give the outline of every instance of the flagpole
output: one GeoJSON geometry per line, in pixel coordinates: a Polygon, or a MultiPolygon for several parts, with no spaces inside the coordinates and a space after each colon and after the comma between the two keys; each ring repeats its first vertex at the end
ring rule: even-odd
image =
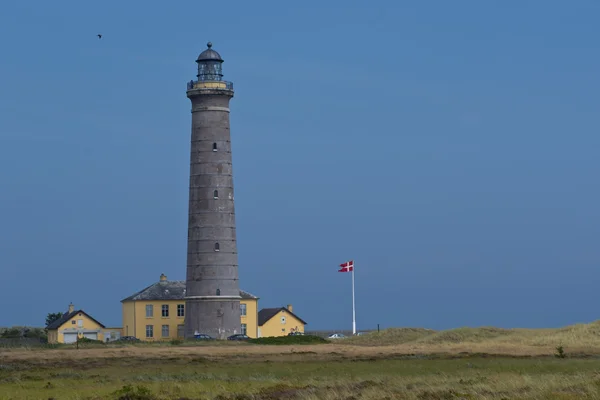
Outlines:
{"type": "Polygon", "coordinates": [[[353,335],[356,335],[356,326],[355,307],[355,296],[354,279],[355,263],[353,263],[352,274],[352,297],[353,317],[353,335]]]}

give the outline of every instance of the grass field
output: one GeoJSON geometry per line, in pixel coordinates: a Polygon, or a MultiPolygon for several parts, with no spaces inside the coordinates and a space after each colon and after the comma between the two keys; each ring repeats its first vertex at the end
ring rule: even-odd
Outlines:
{"type": "Polygon", "coordinates": [[[420,329],[392,329],[362,336],[323,343],[319,340],[305,344],[282,344],[280,338],[272,344],[235,343],[199,344],[82,345],[78,350],[68,345],[52,349],[0,349],[0,399],[217,399],[221,400],[324,399],[600,399],[600,322],[557,329],[538,330],[483,328],[466,328],[438,332],[420,329]],[[557,347],[563,345],[564,357],[557,357],[557,347]]]}

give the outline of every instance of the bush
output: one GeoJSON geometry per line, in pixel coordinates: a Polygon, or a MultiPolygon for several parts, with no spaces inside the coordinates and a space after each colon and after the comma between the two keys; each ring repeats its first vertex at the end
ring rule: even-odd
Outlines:
{"type": "Polygon", "coordinates": [[[105,344],[103,341],[91,339],[84,337],[80,337],[77,341],[81,344],[105,344]]]}
{"type": "Polygon", "coordinates": [[[176,346],[183,344],[183,340],[179,339],[172,339],[170,342],[171,345],[176,346]]]}
{"type": "Polygon", "coordinates": [[[122,389],[115,391],[113,394],[114,397],[119,400],[153,400],[157,397],[148,389],[142,386],[134,387],[130,385],[122,386],[122,389]]]}
{"type": "Polygon", "coordinates": [[[562,345],[560,345],[556,347],[556,350],[555,357],[560,358],[565,358],[566,356],[564,349],[562,345]]]}
{"type": "Polygon", "coordinates": [[[16,326],[9,328],[1,329],[0,338],[7,339],[24,338],[47,339],[47,334],[43,329],[37,328],[21,327],[16,326]]]}
{"type": "Polygon", "coordinates": [[[321,344],[330,343],[325,339],[319,336],[305,335],[293,335],[291,336],[269,337],[256,338],[247,340],[249,343],[267,345],[286,345],[317,344],[321,344]]]}
{"type": "Polygon", "coordinates": [[[2,338],[19,338],[23,337],[23,333],[21,329],[13,327],[14,328],[8,328],[3,331],[1,335],[2,338]]]}
{"type": "Polygon", "coordinates": [[[44,329],[36,328],[30,328],[32,329],[27,329],[24,334],[24,337],[29,338],[36,338],[43,339],[47,340],[47,334],[44,329]]]}

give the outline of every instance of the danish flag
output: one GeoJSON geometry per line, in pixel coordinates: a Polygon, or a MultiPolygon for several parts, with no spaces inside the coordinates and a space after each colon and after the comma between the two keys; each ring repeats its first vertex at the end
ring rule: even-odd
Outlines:
{"type": "Polygon", "coordinates": [[[354,262],[351,260],[340,265],[340,270],[339,268],[338,272],[349,272],[353,271],[354,266],[354,262]]]}

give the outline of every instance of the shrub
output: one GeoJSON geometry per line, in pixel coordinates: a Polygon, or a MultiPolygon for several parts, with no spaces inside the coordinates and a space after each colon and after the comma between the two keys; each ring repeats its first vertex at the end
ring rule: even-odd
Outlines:
{"type": "Polygon", "coordinates": [[[37,328],[33,328],[25,332],[24,337],[29,338],[37,338],[45,340],[47,340],[47,333],[42,329],[37,328]]]}
{"type": "Polygon", "coordinates": [[[85,337],[80,337],[77,341],[81,344],[105,344],[105,343],[99,340],[90,339],[85,337]]]}
{"type": "Polygon", "coordinates": [[[566,356],[564,349],[562,345],[560,345],[556,347],[556,350],[555,357],[560,358],[565,358],[566,356]]]}
{"type": "Polygon", "coordinates": [[[152,400],[156,399],[152,392],[147,388],[140,386],[134,387],[130,385],[126,385],[121,388],[113,393],[114,397],[118,400],[152,400]]]}
{"type": "Polygon", "coordinates": [[[43,329],[39,328],[34,328],[14,326],[15,327],[0,329],[0,338],[8,339],[21,338],[26,338],[47,339],[47,334],[43,329]]]}
{"type": "Polygon", "coordinates": [[[3,331],[1,337],[4,338],[19,338],[23,337],[23,333],[21,329],[14,327],[12,328],[8,328],[3,331]]]}

